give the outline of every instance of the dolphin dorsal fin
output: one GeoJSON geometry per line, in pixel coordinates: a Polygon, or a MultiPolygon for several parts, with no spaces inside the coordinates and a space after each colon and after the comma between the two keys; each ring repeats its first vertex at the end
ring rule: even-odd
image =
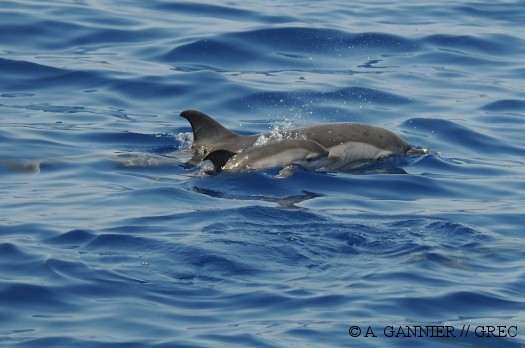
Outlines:
{"type": "Polygon", "coordinates": [[[194,143],[207,143],[239,137],[238,134],[226,128],[209,116],[199,111],[193,110],[186,110],[180,113],[180,116],[187,119],[191,125],[193,133],[193,139],[194,143]]]}
{"type": "Polygon", "coordinates": [[[226,150],[217,150],[208,154],[202,161],[209,160],[212,162],[214,166],[215,172],[217,172],[221,171],[223,166],[228,162],[230,158],[236,155],[236,154],[237,153],[226,150]]]}

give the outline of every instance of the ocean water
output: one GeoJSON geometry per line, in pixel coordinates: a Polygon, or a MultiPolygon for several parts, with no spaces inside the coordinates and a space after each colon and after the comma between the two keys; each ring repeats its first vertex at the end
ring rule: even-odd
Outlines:
{"type": "Polygon", "coordinates": [[[205,1],[3,0],[0,9],[0,347],[317,347],[478,346],[517,347],[525,345],[525,135],[525,3],[521,1],[271,1],[227,1],[214,4],[205,1]],[[358,122],[388,128],[415,146],[431,149],[427,155],[389,161],[381,166],[351,173],[321,173],[298,170],[288,178],[276,178],[277,170],[206,176],[185,165],[191,140],[191,126],[177,114],[186,109],[201,109],[235,132],[249,134],[329,122],[358,122]],[[442,333],[406,337],[407,327],[434,326],[442,333]]]}

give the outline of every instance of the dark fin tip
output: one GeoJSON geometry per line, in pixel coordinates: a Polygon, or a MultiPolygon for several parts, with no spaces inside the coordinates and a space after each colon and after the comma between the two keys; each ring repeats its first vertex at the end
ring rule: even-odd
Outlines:
{"type": "Polygon", "coordinates": [[[208,160],[210,160],[213,164],[215,168],[216,173],[217,172],[221,171],[223,166],[227,163],[229,159],[236,155],[236,154],[237,153],[226,150],[217,150],[210,153],[205,157],[204,157],[203,161],[208,160]]]}

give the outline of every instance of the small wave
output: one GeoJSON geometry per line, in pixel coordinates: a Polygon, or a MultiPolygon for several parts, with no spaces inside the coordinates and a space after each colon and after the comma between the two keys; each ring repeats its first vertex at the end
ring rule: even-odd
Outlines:
{"type": "Polygon", "coordinates": [[[502,310],[510,310],[521,303],[492,294],[476,291],[442,291],[442,294],[433,296],[423,296],[415,298],[392,298],[391,300],[399,306],[403,306],[408,312],[412,314],[412,318],[426,318],[427,313],[431,312],[434,316],[434,320],[441,318],[446,319],[451,311],[459,311],[463,316],[474,317],[483,317],[486,312],[490,312],[492,308],[496,307],[502,310]]]}
{"type": "Polygon", "coordinates": [[[74,245],[78,246],[79,245],[83,245],[88,242],[95,238],[96,234],[94,232],[82,230],[73,230],[64,233],[52,238],[48,239],[47,242],[52,244],[65,245],[74,245]]]}
{"type": "Polygon", "coordinates": [[[116,118],[130,120],[131,118],[121,109],[116,109],[112,108],[106,109],[92,108],[79,106],[63,105],[39,104],[30,104],[19,105],[13,104],[8,105],[4,104],[0,104],[0,106],[11,108],[46,112],[62,114],[69,114],[82,113],[115,117],[116,118]]]}
{"type": "Polygon", "coordinates": [[[156,245],[156,242],[150,239],[142,237],[123,235],[124,234],[105,233],[98,235],[94,238],[88,241],[88,242],[83,248],[84,250],[99,251],[104,251],[111,252],[117,249],[120,254],[126,250],[130,251],[143,249],[145,247],[152,246],[156,245]]]}
{"type": "Polygon", "coordinates": [[[11,306],[16,305],[18,310],[26,309],[30,309],[33,311],[46,311],[63,313],[64,310],[68,309],[72,309],[66,300],[67,296],[60,296],[60,293],[63,288],[53,286],[19,282],[17,283],[5,284],[0,289],[0,303],[4,306],[11,306]],[[38,297],[34,295],[38,293],[38,297]]]}
{"type": "Polygon", "coordinates": [[[79,71],[64,69],[26,61],[15,60],[0,58],[0,72],[4,77],[2,84],[3,88],[9,90],[30,90],[44,88],[54,88],[59,89],[65,86],[70,89],[73,88],[81,88],[88,89],[98,87],[108,82],[102,73],[94,71],[79,71]]]}
{"type": "Polygon", "coordinates": [[[0,97],[9,98],[14,98],[27,97],[31,97],[35,95],[36,94],[31,93],[19,92],[17,93],[4,93],[0,95],[0,97]]]}
{"type": "Polygon", "coordinates": [[[325,92],[318,91],[286,92],[256,92],[249,95],[234,99],[229,102],[232,108],[238,109],[243,105],[248,105],[252,108],[255,107],[263,107],[298,108],[303,109],[305,104],[318,105],[329,104],[332,102],[345,103],[358,103],[389,106],[398,105],[404,105],[413,103],[412,99],[377,89],[361,87],[347,87],[325,92]]]}
{"type": "Polygon", "coordinates": [[[507,100],[500,100],[487,104],[482,107],[483,110],[492,112],[505,111],[525,111],[525,100],[505,99],[507,100]]]}
{"type": "Polygon", "coordinates": [[[174,62],[187,62],[193,65],[197,63],[202,64],[207,64],[216,67],[236,67],[240,64],[256,64],[260,59],[262,55],[242,46],[238,46],[227,41],[220,41],[216,39],[204,39],[192,43],[177,47],[172,50],[163,57],[163,61],[174,62]]]}
{"type": "Polygon", "coordinates": [[[508,45],[509,41],[514,41],[517,45],[520,41],[516,37],[501,35],[497,36],[481,38],[475,36],[463,35],[453,35],[437,34],[424,38],[422,41],[427,44],[437,46],[441,49],[455,49],[461,51],[480,52],[490,54],[500,54],[502,53],[509,54],[518,52],[513,47],[513,45],[508,45]]]}
{"type": "Polygon", "coordinates": [[[11,243],[0,243],[0,258],[3,259],[3,262],[8,262],[9,259],[14,260],[24,260],[27,262],[28,260],[35,259],[35,256],[25,253],[20,247],[15,244],[11,243]]]}
{"type": "Polygon", "coordinates": [[[286,28],[266,29],[259,30],[224,34],[204,39],[200,39],[190,43],[177,46],[160,58],[164,61],[200,64],[221,68],[249,67],[266,66],[273,66],[296,67],[307,65],[316,66],[310,58],[330,56],[337,58],[349,57],[365,50],[370,54],[369,50],[383,50],[391,52],[405,52],[414,50],[417,46],[416,42],[385,33],[365,33],[351,34],[336,30],[293,27],[286,28]]]}
{"type": "Polygon", "coordinates": [[[268,23],[277,23],[294,21],[292,17],[281,15],[265,15],[258,11],[250,10],[243,8],[221,5],[198,3],[155,3],[152,7],[163,12],[172,12],[178,15],[185,13],[200,17],[219,18],[233,19],[237,21],[245,21],[249,22],[256,21],[262,21],[268,23]]]}
{"type": "Polygon", "coordinates": [[[489,21],[497,21],[506,22],[511,26],[515,24],[523,23],[525,19],[523,12],[523,4],[519,2],[510,2],[501,7],[499,3],[482,3],[463,4],[459,4],[452,9],[464,13],[466,16],[479,19],[483,18],[489,21]]]}
{"type": "Polygon", "coordinates": [[[0,71],[6,78],[10,76],[14,77],[14,76],[22,78],[23,77],[27,78],[29,76],[35,78],[45,78],[62,74],[66,72],[66,70],[44,65],[26,61],[0,58],[0,71]]]}
{"type": "Polygon", "coordinates": [[[413,118],[403,122],[402,126],[411,129],[416,129],[419,131],[424,131],[428,134],[437,135],[443,140],[448,142],[447,147],[455,146],[462,149],[468,148],[474,151],[480,151],[481,148],[484,153],[498,154],[496,153],[511,153],[520,154],[524,150],[505,143],[501,140],[479,132],[453,121],[440,119],[431,119],[413,118]]]}
{"type": "Polygon", "coordinates": [[[255,44],[279,50],[289,50],[295,52],[318,52],[323,51],[324,54],[339,54],[337,52],[360,48],[365,48],[369,49],[380,48],[389,49],[389,51],[403,51],[412,50],[418,46],[415,42],[392,34],[367,32],[357,33],[349,33],[331,29],[327,29],[296,27],[266,29],[235,33],[225,35],[227,38],[243,40],[255,44]]]}

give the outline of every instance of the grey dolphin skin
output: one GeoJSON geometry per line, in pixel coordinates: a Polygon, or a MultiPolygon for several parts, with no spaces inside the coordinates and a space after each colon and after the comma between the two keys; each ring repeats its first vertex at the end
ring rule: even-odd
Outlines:
{"type": "MultiPolygon", "coordinates": [[[[354,123],[331,123],[287,130],[286,134],[287,138],[312,140],[324,147],[330,152],[324,167],[329,170],[346,170],[364,163],[370,163],[389,156],[401,156],[409,154],[414,150],[407,142],[389,130],[377,127],[354,123]]],[[[252,147],[259,137],[265,135],[269,137],[270,133],[245,136],[240,135],[226,128],[209,116],[196,110],[187,110],[182,112],[180,116],[187,119],[191,125],[193,133],[193,142],[191,148],[192,158],[187,164],[196,165],[211,152],[221,150],[237,153],[252,147]]]]}
{"type": "Polygon", "coordinates": [[[315,163],[328,157],[329,152],[326,148],[314,141],[301,139],[286,139],[268,143],[264,145],[257,146],[253,146],[239,153],[231,152],[227,150],[220,150],[214,151],[207,155],[203,160],[210,160],[214,165],[216,171],[226,170],[233,171],[252,170],[287,166],[291,164],[300,165],[307,168],[311,166],[316,167],[315,163]]]}

